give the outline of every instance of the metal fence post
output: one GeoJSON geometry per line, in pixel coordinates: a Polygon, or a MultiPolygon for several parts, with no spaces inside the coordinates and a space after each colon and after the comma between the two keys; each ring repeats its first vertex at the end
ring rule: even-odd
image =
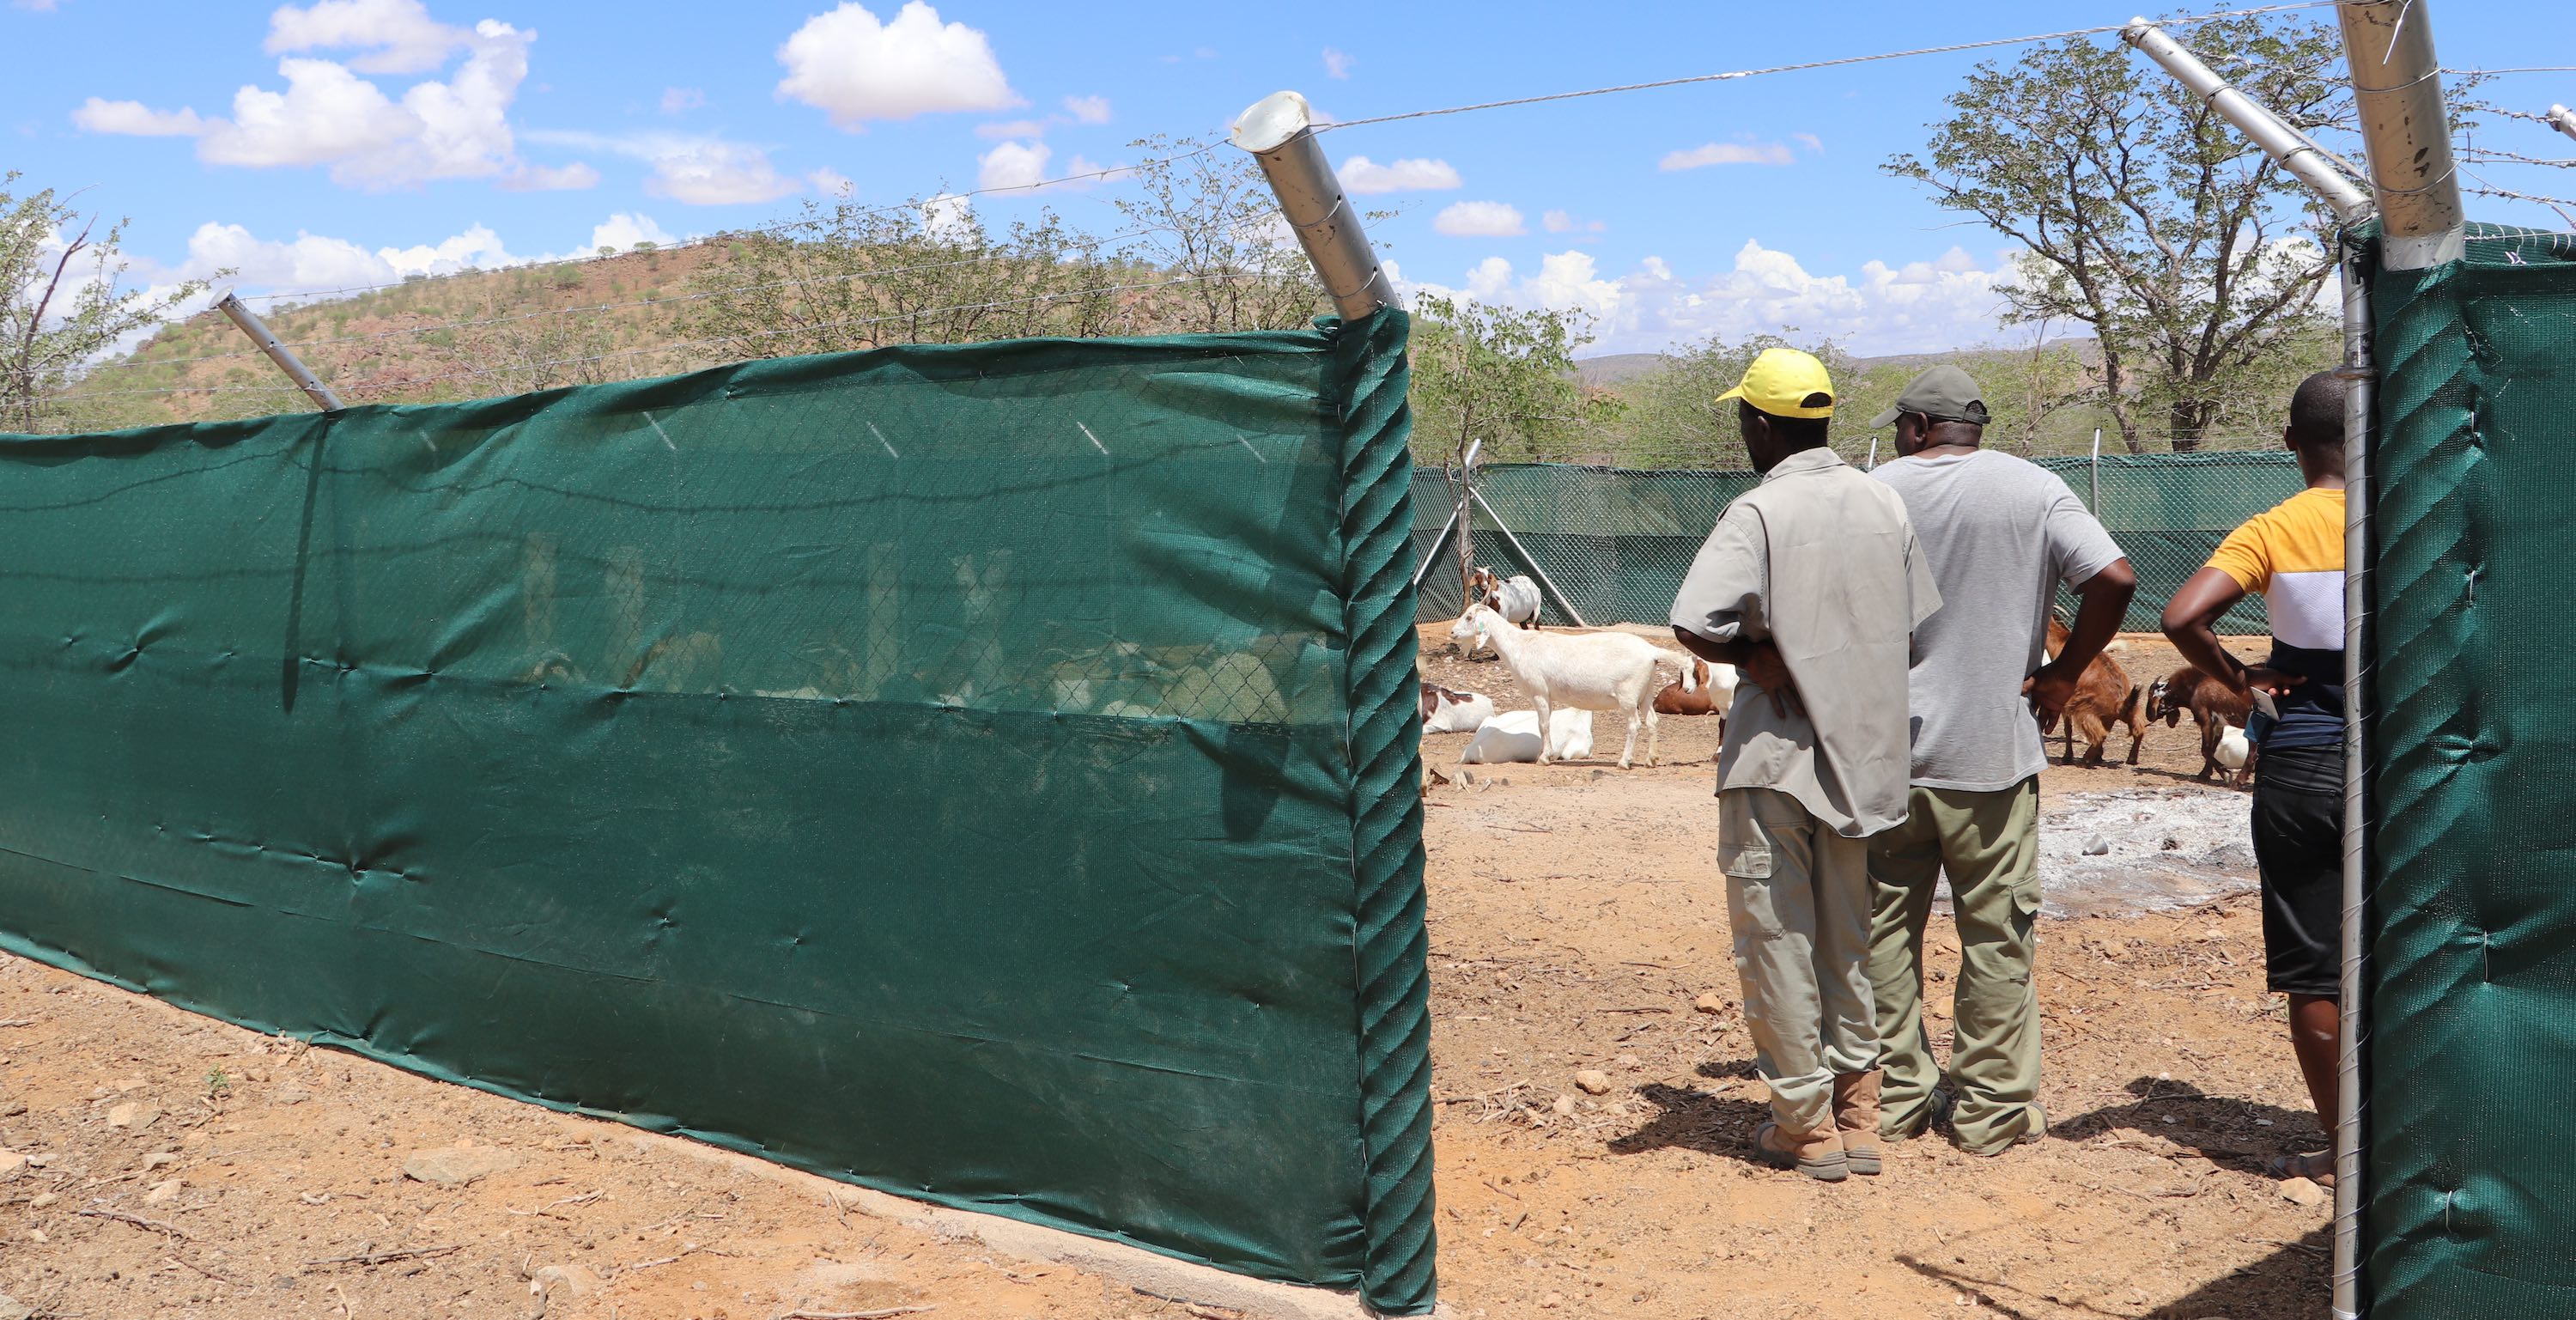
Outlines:
{"type": "Polygon", "coordinates": [[[2100,463],[2102,430],[2097,427],[2093,431],[2090,467],[2091,510],[2098,523],[2102,516],[2099,461],[2100,463]]]}
{"type": "Polygon", "coordinates": [[[2465,218],[2426,0],[2344,0],[2337,8],[2364,144],[2383,226],[2381,265],[2395,271],[2424,269],[2460,258],[2465,250],[2465,218]]]}
{"type": "Polygon", "coordinates": [[[324,412],[335,413],[345,409],[342,400],[308,368],[264,323],[241,302],[235,293],[228,291],[215,305],[324,412]]]}
{"type": "Polygon", "coordinates": [[[1311,106],[1296,92],[1281,90],[1247,108],[1234,123],[1229,140],[1253,155],[1276,195],[1282,211],[1343,318],[1356,320],[1383,306],[1398,306],[1398,299],[1353,208],[1313,134],[1311,106]]]}

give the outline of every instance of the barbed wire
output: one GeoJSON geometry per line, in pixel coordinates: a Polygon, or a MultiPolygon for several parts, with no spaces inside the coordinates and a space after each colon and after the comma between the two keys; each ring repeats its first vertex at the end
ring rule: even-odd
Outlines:
{"type": "MultiPolygon", "coordinates": [[[[299,350],[337,344],[357,343],[522,322],[564,315],[605,312],[697,301],[774,289],[855,281],[1019,259],[1007,253],[989,253],[956,260],[863,270],[827,276],[773,281],[612,302],[565,306],[503,316],[447,321],[362,334],[300,339],[294,344],[299,350]]],[[[90,371],[144,369],[265,356],[258,348],[178,357],[131,358],[125,361],[99,364],[90,371]]],[[[1165,227],[1151,227],[1069,243],[1067,247],[1092,249],[1169,230],[1165,227]]],[[[504,267],[482,272],[495,274],[534,267],[504,267]]]]}
{"type": "MultiPolygon", "coordinates": [[[[879,324],[961,312],[993,310],[1113,293],[1156,289],[1229,280],[1268,278],[1256,272],[1216,272],[1156,281],[1103,285],[1010,299],[913,310],[862,318],[853,318],[613,350],[597,354],[540,360],[493,368],[472,368],[438,375],[400,378],[382,383],[362,381],[335,384],[335,388],[356,392],[380,389],[404,389],[459,380],[524,374],[547,368],[595,364],[617,358],[666,353],[751,340],[879,324]]],[[[208,394],[298,392],[291,386],[205,385],[129,390],[80,391],[75,399],[208,394]]]]}
{"type": "MultiPolygon", "coordinates": [[[[1918,48],[1672,78],[1367,117],[1316,126],[1321,131],[1655,89],[1926,56],[1957,53],[2120,32],[2130,25],[2117,24],[1918,48]]],[[[2335,6],[2338,0],[2304,0],[2300,2],[2234,9],[2156,20],[2158,26],[2184,26],[2230,18],[2335,6]]]]}

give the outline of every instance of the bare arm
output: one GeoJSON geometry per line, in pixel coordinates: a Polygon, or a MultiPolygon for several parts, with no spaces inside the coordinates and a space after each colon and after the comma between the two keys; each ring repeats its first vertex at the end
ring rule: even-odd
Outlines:
{"type": "Polygon", "coordinates": [[[2134,572],[2126,557],[2108,565],[2074,588],[2080,602],[2067,644],[2055,659],[2024,681],[2023,692],[2046,717],[2058,716],[2074,693],[2083,671],[2116,636],[2137,585],[2134,572]]]}
{"type": "Polygon", "coordinates": [[[1686,650],[1710,663],[1736,666],[1744,678],[1773,695],[1776,703],[1795,694],[1794,681],[1775,644],[1767,640],[1715,642],[1676,625],[1673,633],[1686,650]]]}
{"type": "Polygon", "coordinates": [[[2246,666],[2222,646],[2215,632],[2214,623],[2247,594],[2234,578],[2221,569],[2205,567],[2196,572],[2171,599],[2162,617],[2162,630],[2185,660],[2241,694],[2256,686],[2277,697],[2304,680],[2262,667],[2246,666]]]}

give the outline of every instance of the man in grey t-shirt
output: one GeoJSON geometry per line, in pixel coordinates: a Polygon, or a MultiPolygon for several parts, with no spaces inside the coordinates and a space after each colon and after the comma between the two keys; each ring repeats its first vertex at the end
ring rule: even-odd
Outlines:
{"type": "Polygon", "coordinates": [[[1913,729],[1911,784],[1906,823],[1872,839],[1873,924],[1870,972],[1883,1058],[1882,1133],[1892,1139],[1912,1136],[1939,1121],[1946,1107],[1954,1139],[1972,1153],[1996,1154],[2041,1135],[2039,1017],[2032,972],[2038,907],[2037,777],[2046,760],[2033,709],[2060,713],[2083,670],[2115,636],[2136,584],[2124,554],[2059,477],[2025,460],[1979,448],[1988,414],[1974,382],[1956,367],[1925,371],[1871,427],[1895,426],[1898,457],[1872,473],[1902,497],[1944,604],[1914,632],[1909,694],[1913,729]],[[1935,884],[1946,869],[1963,951],[1954,1007],[1955,1034],[1946,1093],[1922,1024],[1922,945],[1935,884]],[[2050,603],[2060,582],[2075,588],[2082,601],[2065,652],[2043,665],[2050,603]]]}

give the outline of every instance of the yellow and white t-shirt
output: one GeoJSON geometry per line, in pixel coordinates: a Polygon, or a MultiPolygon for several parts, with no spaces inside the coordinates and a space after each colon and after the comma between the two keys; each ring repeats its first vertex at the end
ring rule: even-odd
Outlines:
{"type": "Polygon", "coordinates": [[[2310,487],[2240,526],[2226,538],[2209,562],[2247,591],[2264,595],[2275,640],[2269,666],[2307,679],[2279,700],[2281,722],[2264,737],[2267,749],[2340,744],[2344,717],[2345,491],[2310,487]]]}

